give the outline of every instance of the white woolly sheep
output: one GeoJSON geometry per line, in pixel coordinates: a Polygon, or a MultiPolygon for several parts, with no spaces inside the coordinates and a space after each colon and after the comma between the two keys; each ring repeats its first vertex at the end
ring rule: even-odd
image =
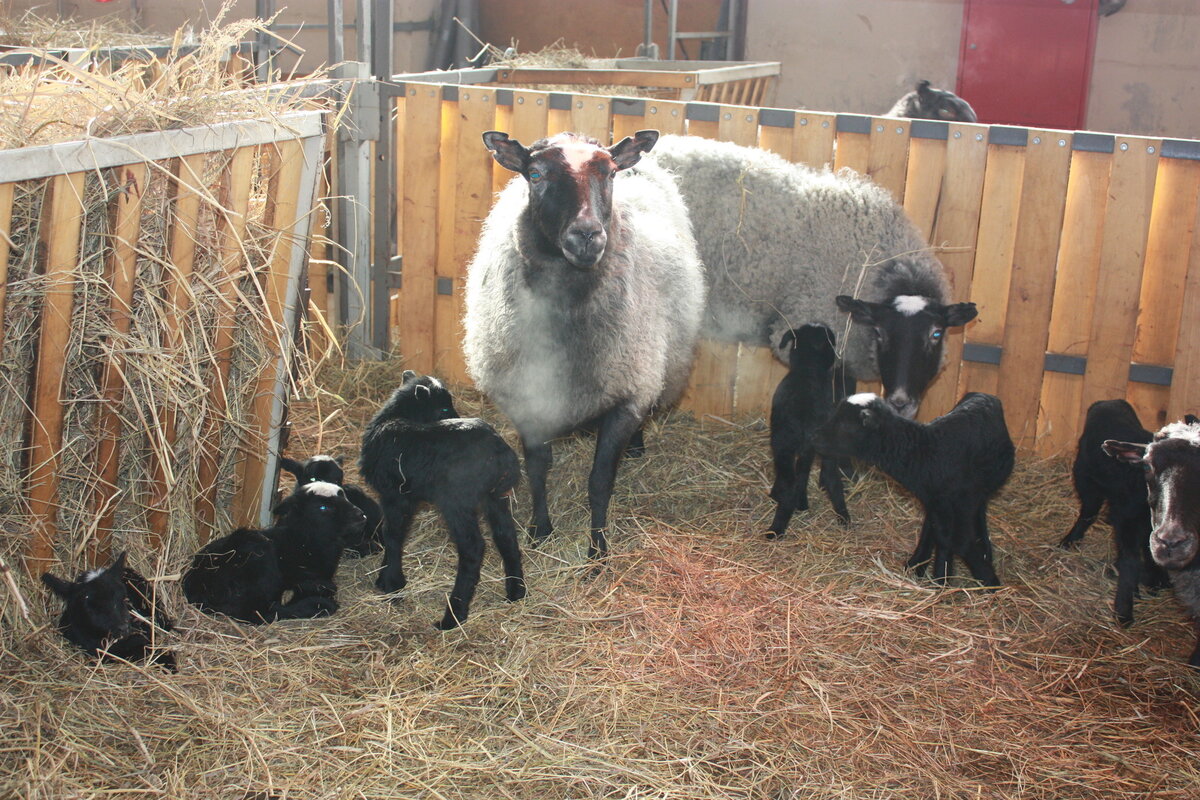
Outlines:
{"type": "Polygon", "coordinates": [[[842,336],[841,361],[850,379],[883,381],[887,399],[907,418],[914,418],[924,390],[940,368],[944,329],[963,325],[977,315],[974,303],[952,303],[945,271],[904,212],[887,191],[850,172],[831,173],[797,165],[766,151],[690,136],[662,136],[653,156],[657,162],[674,173],[691,217],[696,223],[696,238],[709,279],[709,298],[703,333],[710,338],[771,346],[784,364],[787,356],[779,347],[784,331],[808,323],[822,323],[837,331],[845,329],[845,311],[857,322],[842,336]]]}
{"type": "Polygon", "coordinates": [[[468,370],[475,383],[513,422],[521,438],[533,503],[531,533],[537,541],[552,533],[545,483],[552,459],[550,440],[583,427],[597,428],[596,452],[588,488],[591,523],[590,557],[606,554],[607,511],[620,458],[653,408],[674,402],[683,392],[691,367],[705,299],[704,279],[687,213],[674,182],[662,169],[641,159],[659,139],[656,131],[641,131],[608,148],[577,134],[563,133],[526,147],[501,132],[484,133],[484,142],[499,164],[519,174],[501,193],[483,227],[476,255],[468,268],[464,347],[468,370]]]}
{"type": "MultiPolygon", "coordinates": [[[[1176,596],[1189,610],[1200,629],[1200,420],[1189,414],[1183,422],[1172,423],[1159,430],[1150,444],[1107,440],[1102,447],[1109,455],[1143,467],[1153,516],[1158,521],[1150,536],[1150,549],[1154,560],[1168,571],[1176,596]]],[[[1200,640],[1198,640],[1187,663],[1200,670],[1200,640]]]]}

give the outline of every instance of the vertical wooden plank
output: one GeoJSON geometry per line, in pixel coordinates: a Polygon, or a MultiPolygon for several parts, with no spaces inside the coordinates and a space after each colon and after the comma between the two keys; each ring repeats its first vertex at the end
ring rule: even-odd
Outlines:
{"type": "Polygon", "coordinates": [[[738,344],[701,339],[688,388],[680,403],[682,409],[689,411],[702,420],[706,414],[728,419],[733,414],[733,406],[736,364],[738,349],[738,344]]]}
{"type": "Polygon", "coordinates": [[[574,95],[571,103],[570,130],[593,137],[603,145],[607,146],[611,141],[611,104],[606,98],[590,95],[574,95]]]}
{"type": "Polygon", "coordinates": [[[771,349],[766,347],[752,347],[742,344],[738,348],[735,387],[735,414],[740,417],[759,417],[769,419],[771,401],[776,388],[789,369],[775,358],[771,349]]]}
{"type": "MultiPolygon", "coordinates": [[[[995,346],[1002,344],[1008,293],[1019,208],[1025,152],[1023,147],[989,144],[974,273],[969,297],[978,307],[979,317],[964,330],[965,342],[995,346]]],[[[963,362],[957,394],[973,391],[997,393],[998,371],[994,365],[972,362],[963,362]]]]}
{"type": "Polygon", "coordinates": [[[234,310],[237,306],[238,283],[246,268],[243,246],[256,151],[255,147],[242,147],[235,151],[221,179],[219,199],[221,210],[217,217],[220,264],[215,287],[224,300],[217,315],[212,336],[212,373],[208,396],[208,413],[201,425],[198,460],[198,483],[196,499],[197,535],[202,544],[210,537],[216,521],[216,512],[219,489],[218,479],[221,459],[221,433],[228,406],[228,381],[237,323],[234,310]]]}
{"type": "MultiPolygon", "coordinates": [[[[494,118],[493,122],[494,130],[508,133],[511,138],[518,138],[513,136],[512,129],[514,109],[514,105],[500,102],[499,94],[497,91],[497,100],[494,110],[494,118]]],[[[491,190],[493,195],[501,191],[514,174],[501,166],[493,159],[491,164],[492,172],[492,186],[491,190]]]]}
{"type": "Polygon", "coordinates": [[[3,343],[6,299],[11,243],[11,222],[15,185],[11,183],[0,184],[0,343],[3,343]]]}
{"type": "Polygon", "coordinates": [[[571,95],[557,92],[551,92],[548,99],[547,135],[554,135],[561,132],[572,130],[572,108],[571,95]]]}
{"type": "Polygon", "coordinates": [[[886,118],[877,117],[873,121],[870,136],[870,151],[868,159],[867,174],[873,182],[887,189],[893,196],[897,203],[903,203],[905,192],[905,179],[909,155],[910,121],[906,119],[886,118]]]}
{"type": "Polygon", "coordinates": [[[1135,334],[1143,264],[1161,141],[1118,136],[1111,171],[1098,276],[1080,410],[1081,416],[1094,401],[1124,397],[1127,389],[1130,362],[1135,334]]]}
{"type": "Polygon", "coordinates": [[[686,103],[673,101],[646,100],[645,128],[658,130],[662,134],[684,134],[686,130],[686,103]]]}
{"type": "Polygon", "coordinates": [[[421,373],[431,372],[434,365],[435,339],[435,309],[438,241],[439,185],[441,125],[441,107],[440,88],[408,83],[404,113],[406,121],[402,148],[405,152],[400,209],[403,217],[401,248],[403,255],[401,289],[399,295],[399,349],[406,367],[421,373]]]}
{"type": "Polygon", "coordinates": [[[687,131],[688,135],[697,136],[710,139],[720,139],[720,125],[719,121],[715,121],[692,119],[687,119],[687,131]]]}
{"type": "Polygon", "coordinates": [[[239,479],[231,510],[235,526],[252,526],[258,522],[259,499],[265,475],[266,452],[272,426],[275,380],[280,361],[290,349],[293,332],[284,325],[284,306],[290,262],[294,248],[307,246],[305,242],[295,240],[293,230],[298,220],[299,191],[304,163],[303,147],[299,140],[291,140],[267,147],[269,158],[267,170],[268,180],[264,225],[282,234],[274,238],[272,249],[263,268],[252,273],[262,301],[260,331],[267,356],[255,381],[246,433],[240,443],[242,454],[237,466],[239,479]]]}
{"type": "Polygon", "coordinates": [[[453,295],[457,274],[455,229],[457,192],[457,163],[459,148],[459,121],[458,100],[441,101],[441,119],[439,145],[440,161],[437,196],[436,276],[434,301],[432,370],[445,378],[450,377],[443,370],[446,353],[458,348],[459,335],[456,326],[456,301],[453,295]]]}
{"type": "Polygon", "coordinates": [[[870,135],[866,133],[858,133],[839,131],[836,134],[836,148],[834,156],[834,169],[839,169],[847,168],[865,176],[869,170],[870,152],[870,135]]]}
{"type": "MultiPolygon", "coordinates": [[[[970,297],[975,261],[988,148],[976,125],[950,124],[946,150],[946,167],[931,244],[936,247],[951,284],[952,296],[955,301],[963,301],[970,297]]],[[[927,390],[918,418],[928,420],[947,412],[958,399],[958,383],[962,365],[961,358],[964,337],[956,333],[945,338],[945,366],[927,390]]]]}
{"type": "MultiPolygon", "coordinates": [[[[514,90],[511,123],[510,135],[527,146],[548,134],[548,94],[544,92],[514,90]]],[[[510,171],[504,170],[505,174],[512,175],[510,171]]]]}
{"type": "Polygon", "coordinates": [[[758,142],[758,125],[757,114],[754,110],[730,106],[722,106],[719,113],[718,130],[718,138],[724,141],[728,141],[747,147],[755,147],[758,142]]]}
{"type": "MultiPolygon", "coordinates": [[[[307,268],[308,306],[306,312],[311,324],[307,326],[308,346],[314,359],[320,359],[325,355],[331,343],[329,310],[330,294],[328,288],[329,266],[329,232],[324,228],[328,216],[318,208],[313,224],[313,235],[307,268]]],[[[322,167],[319,174],[318,199],[327,197],[329,193],[327,174],[322,167]]],[[[393,303],[390,317],[393,328],[398,324],[399,314],[398,303],[393,303]]],[[[390,333],[392,341],[399,341],[399,332],[397,328],[390,333]]],[[[398,197],[403,197],[403,181],[398,179],[398,197]]],[[[397,218],[402,216],[402,202],[397,204],[397,218]]],[[[402,137],[397,137],[396,142],[402,142],[402,137]]]]}
{"type": "Polygon", "coordinates": [[[29,461],[28,492],[32,529],[25,565],[31,576],[36,577],[52,566],[54,545],[57,535],[56,516],[59,479],[58,471],[65,410],[62,394],[65,371],[65,355],[70,335],[75,276],[84,211],[83,200],[85,177],[82,172],[53,177],[41,234],[45,255],[46,289],[40,316],[37,361],[34,370],[32,417],[29,438],[29,461]]]}
{"type": "MultiPolygon", "coordinates": [[[[168,237],[168,260],[164,267],[165,309],[161,334],[164,348],[175,357],[182,344],[183,320],[191,306],[192,295],[190,286],[195,260],[201,202],[198,187],[203,186],[204,153],[174,160],[171,166],[171,222],[168,237]]],[[[176,439],[177,406],[169,402],[158,411],[158,423],[148,433],[151,438],[150,453],[151,486],[147,510],[147,524],[152,549],[157,550],[169,527],[169,495],[175,483],[173,448],[176,439]]]]}
{"type": "MultiPolygon", "coordinates": [[[[1197,209],[1197,192],[1200,188],[1200,162],[1165,157],[1158,162],[1158,171],[1148,234],[1136,332],[1131,359],[1135,363],[1173,367],[1181,323],[1188,267],[1197,209]]],[[[1126,396],[1137,411],[1145,427],[1155,431],[1167,423],[1170,387],[1134,382],[1130,382],[1126,396]]]]}
{"type": "Polygon", "coordinates": [[[933,229],[946,171],[947,141],[914,137],[910,141],[903,196],[904,209],[925,239],[932,242],[933,229]]]}
{"type": "MultiPolygon", "coordinates": [[[[1176,346],[1173,375],[1167,411],[1167,421],[1181,420],[1185,413],[1200,413],[1200,324],[1182,324],[1176,346]]],[[[1193,236],[1188,269],[1184,290],[1183,319],[1193,321],[1200,319],[1200,240],[1193,236]]],[[[1193,222],[1193,230],[1200,225],[1200,218],[1193,222]]]]}
{"type": "MultiPolygon", "coordinates": [[[[1100,254],[1112,154],[1078,151],[1072,155],[1052,305],[1047,337],[1047,352],[1057,355],[1086,356],[1100,254]]],[[[1078,375],[1046,371],[1043,377],[1036,445],[1038,455],[1047,456],[1069,453],[1074,448],[1078,435],[1083,377],[1078,375]]]]}
{"type": "Polygon", "coordinates": [[[793,127],[783,127],[763,124],[759,130],[758,147],[776,154],[788,160],[792,160],[794,131],[793,127]]]}
{"type": "Polygon", "coordinates": [[[100,389],[102,403],[98,411],[94,474],[96,479],[89,507],[96,513],[96,535],[91,547],[90,564],[107,563],[116,511],[120,452],[119,443],[122,435],[121,406],[125,392],[122,347],[131,327],[138,244],[140,236],[143,195],[146,189],[147,170],[145,164],[135,164],[115,169],[105,177],[116,183],[117,197],[111,208],[111,245],[104,272],[104,279],[109,291],[109,327],[116,335],[109,340],[113,346],[103,367],[100,389]]]}
{"type": "Polygon", "coordinates": [[[1055,272],[1066,197],[1072,138],[1069,133],[1030,129],[1026,151],[1018,220],[1003,337],[1003,352],[999,370],[999,396],[1002,401],[1010,434],[1018,448],[1029,451],[1035,444],[1043,370],[1055,279],[1055,272]]]}
{"type": "Polygon", "coordinates": [[[493,159],[482,143],[482,133],[494,127],[494,90],[473,87],[468,91],[460,90],[458,105],[457,157],[455,191],[452,316],[447,320],[439,320],[437,358],[439,373],[451,381],[467,383],[468,379],[461,348],[461,325],[466,269],[475,252],[482,223],[492,205],[491,179],[493,159]]]}
{"type": "Polygon", "coordinates": [[[836,126],[836,115],[812,113],[805,111],[798,111],[796,117],[796,121],[793,129],[792,160],[820,170],[833,162],[833,158],[836,126]]]}

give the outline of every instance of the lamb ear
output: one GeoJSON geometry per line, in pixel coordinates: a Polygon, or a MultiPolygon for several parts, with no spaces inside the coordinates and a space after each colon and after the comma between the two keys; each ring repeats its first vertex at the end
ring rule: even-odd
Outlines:
{"type": "Polygon", "coordinates": [[[876,310],[882,308],[880,304],[859,300],[847,295],[838,295],[835,299],[837,306],[842,312],[849,313],[854,321],[867,325],[873,325],[877,324],[876,310]]]}
{"type": "Polygon", "coordinates": [[[105,572],[111,572],[119,576],[123,575],[126,567],[127,551],[122,551],[112,563],[106,568],[105,572]]]}
{"type": "Polygon", "coordinates": [[[46,571],[41,577],[42,582],[56,595],[64,599],[68,597],[73,584],[46,571]]]}
{"type": "Polygon", "coordinates": [[[636,132],[633,137],[626,137],[607,150],[613,159],[619,171],[636,165],[644,153],[648,153],[655,145],[660,135],[658,130],[642,130],[636,132]]]}
{"type": "Polygon", "coordinates": [[[339,455],[333,458],[334,463],[336,463],[340,467],[344,467],[344,457],[339,455]]]}
{"type": "Polygon", "coordinates": [[[402,383],[408,383],[413,380],[417,377],[417,373],[412,370],[405,370],[402,374],[402,383]]]}
{"type": "Polygon", "coordinates": [[[1200,419],[1195,415],[1189,413],[1185,415],[1183,420],[1185,424],[1190,425],[1200,423],[1200,419]]]}
{"type": "Polygon", "coordinates": [[[964,325],[974,319],[978,313],[976,305],[972,302],[964,302],[950,305],[945,307],[944,315],[946,327],[956,327],[964,325]]]}
{"type": "Polygon", "coordinates": [[[272,513],[277,516],[283,516],[289,513],[298,501],[296,493],[286,497],[272,508],[272,513]]]}
{"type": "Polygon", "coordinates": [[[415,386],[414,397],[419,400],[426,400],[432,395],[429,387],[422,385],[415,386]]]}
{"type": "Polygon", "coordinates": [[[779,347],[779,351],[787,352],[790,347],[794,347],[796,342],[796,333],[794,329],[789,328],[780,336],[779,347]]]}
{"type": "Polygon", "coordinates": [[[1105,440],[1101,445],[1104,452],[1110,456],[1124,462],[1135,464],[1142,464],[1146,448],[1146,444],[1122,442],[1114,440],[1105,440]]]}
{"type": "Polygon", "coordinates": [[[527,171],[530,160],[529,151],[519,141],[509,138],[508,134],[497,131],[487,131],[482,134],[483,141],[486,147],[492,154],[497,163],[509,170],[523,174],[527,171]]]}
{"type": "Polygon", "coordinates": [[[926,79],[922,79],[917,83],[916,88],[917,94],[923,98],[929,98],[933,93],[931,90],[931,85],[930,81],[926,79]]]}
{"type": "Polygon", "coordinates": [[[303,470],[301,464],[293,459],[286,457],[281,457],[279,461],[280,468],[294,475],[298,480],[301,479],[303,470]]]}

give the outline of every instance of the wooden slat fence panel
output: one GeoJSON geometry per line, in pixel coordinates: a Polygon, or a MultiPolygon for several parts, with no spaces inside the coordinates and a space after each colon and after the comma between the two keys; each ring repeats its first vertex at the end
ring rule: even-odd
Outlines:
{"type": "MultiPolygon", "coordinates": [[[[1159,162],[1160,140],[1087,134],[1077,146],[1075,133],[746,107],[732,86],[709,103],[602,99],[588,96],[514,92],[512,111],[503,113],[516,138],[526,141],[567,128],[580,129],[607,142],[646,128],[756,145],[812,167],[850,168],[867,175],[894,194],[945,265],[955,300],[973,300],[980,308],[979,320],[946,338],[946,369],[931,386],[920,414],[923,420],[947,411],[965,391],[990,391],[1002,395],[1013,434],[1023,448],[1050,455],[1071,449],[1084,411],[1093,399],[1128,396],[1154,426],[1200,402],[1200,358],[1191,358],[1194,327],[1187,324],[1200,306],[1200,246],[1192,243],[1200,184],[1200,162],[1186,155],[1159,162]],[[1133,375],[1174,375],[1173,388],[1130,380],[1130,361],[1163,368],[1133,375]],[[546,98],[545,108],[531,104],[538,97],[546,98]],[[1168,312],[1151,318],[1156,307],[1168,312]]],[[[782,368],[765,349],[702,341],[684,406],[701,415],[765,414],[782,368]]],[[[440,181],[445,189],[448,169],[459,182],[467,179],[459,168],[468,139],[444,130],[447,119],[462,125],[461,100],[442,110],[440,181]]],[[[475,234],[488,205],[470,198],[476,218],[457,210],[453,235],[475,234]]],[[[448,257],[470,247],[437,241],[439,272],[466,262],[448,257]]],[[[457,348],[459,332],[439,323],[435,334],[436,349],[457,348]]],[[[491,167],[493,189],[502,184],[491,167]]],[[[439,238],[452,232],[442,223],[439,238]]]]}
{"type": "Polygon", "coordinates": [[[8,275],[8,268],[11,249],[11,226],[15,185],[11,183],[0,184],[0,341],[2,341],[4,327],[5,305],[8,275]]]}
{"type": "Polygon", "coordinates": [[[403,256],[402,289],[399,293],[399,346],[407,367],[422,373],[433,371],[436,348],[435,325],[439,216],[439,171],[441,167],[441,92],[439,87],[409,85],[404,104],[405,128],[402,146],[406,150],[401,184],[401,213],[407,218],[402,230],[401,249],[403,256]]]}

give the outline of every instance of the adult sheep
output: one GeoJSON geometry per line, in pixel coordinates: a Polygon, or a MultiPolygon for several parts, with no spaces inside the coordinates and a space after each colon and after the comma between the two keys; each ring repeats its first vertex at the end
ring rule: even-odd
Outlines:
{"type": "Polygon", "coordinates": [[[709,298],[703,333],[713,339],[771,346],[781,361],[788,361],[780,345],[784,331],[810,323],[825,324],[836,331],[845,328],[845,311],[857,322],[841,338],[840,361],[850,379],[882,380],[887,400],[905,417],[913,419],[926,388],[941,367],[944,330],[965,324],[977,315],[974,303],[952,303],[945,271],[905,213],[886,190],[848,171],[835,173],[797,165],[767,151],[689,136],[662,136],[653,157],[674,174],[696,228],[697,242],[709,279],[709,298]]]}
{"type": "Polygon", "coordinates": [[[920,80],[914,90],[902,96],[884,116],[973,123],[977,122],[977,117],[972,107],[962,98],[950,91],[932,87],[929,80],[920,80]]]}
{"type": "Polygon", "coordinates": [[[640,131],[610,147],[578,134],[562,133],[526,146],[498,131],[483,134],[484,143],[499,164],[521,175],[503,190],[483,226],[477,253],[468,268],[464,347],[468,371],[478,387],[510,418],[520,435],[534,507],[530,532],[537,541],[552,533],[545,486],[552,460],[551,439],[584,427],[595,427],[598,436],[588,487],[591,526],[590,557],[606,554],[607,511],[620,458],[653,408],[674,402],[686,387],[705,301],[705,283],[688,217],[675,183],[660,167],[641,159],[658,141],[657,131],[640,131]]]}

